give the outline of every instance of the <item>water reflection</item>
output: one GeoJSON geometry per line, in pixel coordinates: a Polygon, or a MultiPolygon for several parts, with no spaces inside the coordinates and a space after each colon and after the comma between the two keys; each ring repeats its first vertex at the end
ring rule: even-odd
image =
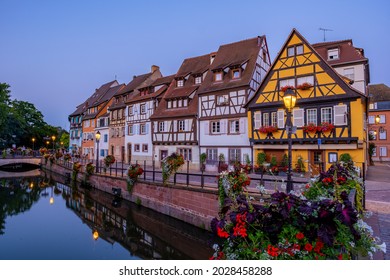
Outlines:
{"type": "MultiPolygon", "coordinates": [[[[143,207],[138,206],[106,193],[92,189],[86,189],[76,185],[70,186],[63,176],[43,174],[41,177],[0,179],[0,234],[7,236],[6,221],[20,213],[32,211],[34,203],[41,204],[40,197],[47,206],[43,207],[52,207],[63,203],[67,212],[54,218],[58,220],[63,219],[64,223],[68,220],[69,210],[82,221],[83,230],[79,230],[77,227],[67,228],[70,234],[80,234],[76,231],[89,230],[91,243],[105,242],[113,248],[119,244],[128,251],[130,257],[145,259],[206,259],[212,254],[207,243],[209,236],[207,232],[177,220],[143,207]]],[[[72,258],[103,259],[118,258],[118,256],[112,257],[105,255],[91,255],[79,257],[73,248],[72,258]]],[[[52,259],[70,259],[70,252],[56,252],[52,259]]],[[[47,234],[51,236],[55,234],[48,234],[47,228],[36,228],[41,231],[37,236],[47,234]]],[[[100,253],[93,247],[94,254],[100,253]]],[[[63,250],[68,249],[65,243],[63,250]]],[[[35,259],[41,257],[29,257],[35,259]]],[[[0,253],[0,258],[4,257],[0,253]]],[[[48,240],[46,235],[46,244],[48,240]]],[[[34,256],[34,252],[30,254],[34,256]]]]}

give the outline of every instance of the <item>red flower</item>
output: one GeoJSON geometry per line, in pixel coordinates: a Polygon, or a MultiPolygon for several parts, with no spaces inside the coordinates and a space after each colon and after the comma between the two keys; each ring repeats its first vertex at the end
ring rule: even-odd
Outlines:
{"type": "Polygon", "coordinates": [[[310,243],[306,243],[305,246],[305,250],[309,252],[311,252],[313,248],[313,247],[310,243]]]}
{"type": "Polygon", "coordinates": [[[279,254],[279,250],[278,248],[273,246],[270,243],[267,248],[267,252],[270,256],[275,257],[277,257],[279,254]]]}
{"type": "Polygon", "coordinates": [[[300,232],[296,234],[296,238],[299,240],[303,239],[304,238],[304,234],[301,232],[300,232]]]}
{"type": "Polygon", "coordinates": [[[319,240],[316,242],[316,244],[314,248],[314,252],[318,253],[318,254],[322,255],[322,253],[320,252],[323,247],[324,247],[324,243],[319,240]]]}
{"type": "Polygon", "coordinates": [[[219,227],[217,227],[217,235],[222,238],[228,238],[229,236],[229,234],[224,230],[219,227]]]}
{"type": "Polygon", "coordinates": [[[338,260],[343,260],[343,254],[342,253],[338,255],[338,260]]]}
{"type": "Polygon", "coordinates": [[[293,247],[291,247],[295,250],[300,250],[300,245],[298,244],[293,244],[293,247]]]}

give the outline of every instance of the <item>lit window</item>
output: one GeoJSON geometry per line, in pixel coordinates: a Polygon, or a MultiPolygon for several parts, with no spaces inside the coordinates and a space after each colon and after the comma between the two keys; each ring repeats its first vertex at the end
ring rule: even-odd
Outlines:
{"type": "Polygon", "coordinates": [[[233,79],[237,79],[241,77],[241,73],[240,69],[236,69],[232,70],[232,77],[233,79]]]}
{"type": "Polygon", "coordinates": [[[181,131],[185,131],[185,121],[183,120],[178,120],[178,130],[181,131]]]}
{"type": "Polygon", "coordinates": [[[201,84],[202,80],[202,77],[201,76],[197,76],[196,78],[195,76],[195,84],[201,84]]]}
{"type": "Polygon", "coordinates": [[[146,105],[145,104],[141,104],[140,107],[140,112],[141,114],[145,114],[146,112],[146,105]]]}
{"type": "Polygon", "coordinates": [[[212,134],[216,134],[221,132],[220,127],[220,122],[218,121],[214,121],[212,122],[211,123],[211,132],[212,134]]]}
{"type": "Polygon", "coordinates": [[[307,124],[312,124],[317,125],[317,109],[307,109],[307,124]]]}
{"type": "Polygon", "coordinates": [[[229,122],[229,130],[231,134],[236,134],[240,132],[239,121],[240,120],[233,120],[229,122]]]}
{"type": "Polygon", "coordinates": [[[184,85],[184,80],[180,79],[182,80],[177,80],[177,87],[183,87],[184,85]]]}
{"type": "Polygon", "coordinates": [[[221,73],[223,72],[216,72],[214,75],[214,81],[222,81],[223,74],[221,73]]]}
{"type": "Polygon", "coordinates": [[[228,95],[223,95],[215,97],[217,98],[217,105],[224,106],[222,105],[227,105],[229,104],[228,95]]]}
{"type": "Polygon", "coordinates": [[[328,60],[335,60],[339,59],[339,49],[337,48],[335,49],[329,49],[328,52],[328,60]]]}

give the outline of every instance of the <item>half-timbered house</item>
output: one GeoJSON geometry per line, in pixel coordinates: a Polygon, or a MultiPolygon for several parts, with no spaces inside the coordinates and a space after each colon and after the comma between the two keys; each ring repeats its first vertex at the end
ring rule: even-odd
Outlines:
{"type": "Polygon", "coordinates": [[[86,109],[86,102],[81,103],[74,112],[68,116],[68,119],[70,123],[69,137],[70,135],[69,144],[69,152],[74,155],[80,155],[82,152],[81,148],[82,142],[82,121],[83,115],[86,109]]]}
{"type": "Polygon", "coordinates": [[[258,88],[261,82],[270,66],[270,60],[265,35],[254,38],[220,46],[217,52],[210,55],[211,66],[205,78],[198,91],[199,99],[199,117],[200,125],[199,129],[200,139],[200,153],[207,153],[206,170],[216,170],[222,159],[232,164],[237,161],[241,162],[252,159],[250,142],[247,136],[247,119],[246,110],[243,106],[258,88]]]}
{"type": "Polygon", "coordinates": [[[130,98],[128,98],[126,102],[127,114],[126,119],[127,133],[125,138],[125,142],[127,146],[127,162],[145,162],[149,165],[152,165],[153,155],[153,149],[150,117],[154,112],[158,106],[161,99],[175,75],[170,76],[159,78],[151,84],[139,88],[137,94],[132,94],[130,98]]]}
{"type": "Polygon", "coordinates": [[[126,151],[125,137],[126,135],[126,103],[133,95],[136,96],[139,94],[139,88],[143,88],[148,86],[154,82],[154,81],[162,76],[158,66],[152,65],[150,73],[134,76],[132,80],[113,97],[113,101],[108,110],[110,114],[109,135],[109,154],[114,155],[117,161],[122,162],[129,162],[129,156],[126,157],[126,153],[131,156],[131,151],[126,151]]]}
{"type": "Polygon", "coordinates": [[[254,153],[266,152],[268,162],[274,156],[279,164],[288,152],[285,108],[283,102],[284,90],[291,88],[297,93],[296,105],[292,112],[292,156],[293,168],[304,168],[308,171],[317,172],[339,159],[341,154],[349,153],[356,165],[361,166],[367,161],[365,152],[367,142],[365,130],[366,96],[349,85],[350,80],[338,74],[316,51],[299,32],[293,29],[258,90],[248,103],[248,132],[250,141],[253,145],[254,153]]]}
{"type": "Polygon", "coordinates": [[[199,168],[199,153],[198,114],[198,98],[197,91],[207,75],[210,64],[210,54],[201,56],[185,59],[167,90],[164,94],[158,107],[150,118],[152,122],[152,141],[154,149],[154,158],[158,163],[167,156],[174,152],[183,155],[184,159],[190,161],[190,168],[199,168]]]}

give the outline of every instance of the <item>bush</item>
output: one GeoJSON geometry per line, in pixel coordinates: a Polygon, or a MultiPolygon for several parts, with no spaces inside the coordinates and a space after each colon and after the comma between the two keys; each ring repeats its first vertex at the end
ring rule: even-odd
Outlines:
{"type": "Polygon", "coordinates": [[[259,153],[258,152],[257,157],[256,163],[258,166],[262,166],[266,161],[266,154],[263,152],[259,153]]]}
{"type": "Polygon", "coordinates": [[[343,153],[345,154],[341,154],[339,160],[340,161],[347,163],[352,162],[352,158],[350,154],[348,153],[343,153]]]}

